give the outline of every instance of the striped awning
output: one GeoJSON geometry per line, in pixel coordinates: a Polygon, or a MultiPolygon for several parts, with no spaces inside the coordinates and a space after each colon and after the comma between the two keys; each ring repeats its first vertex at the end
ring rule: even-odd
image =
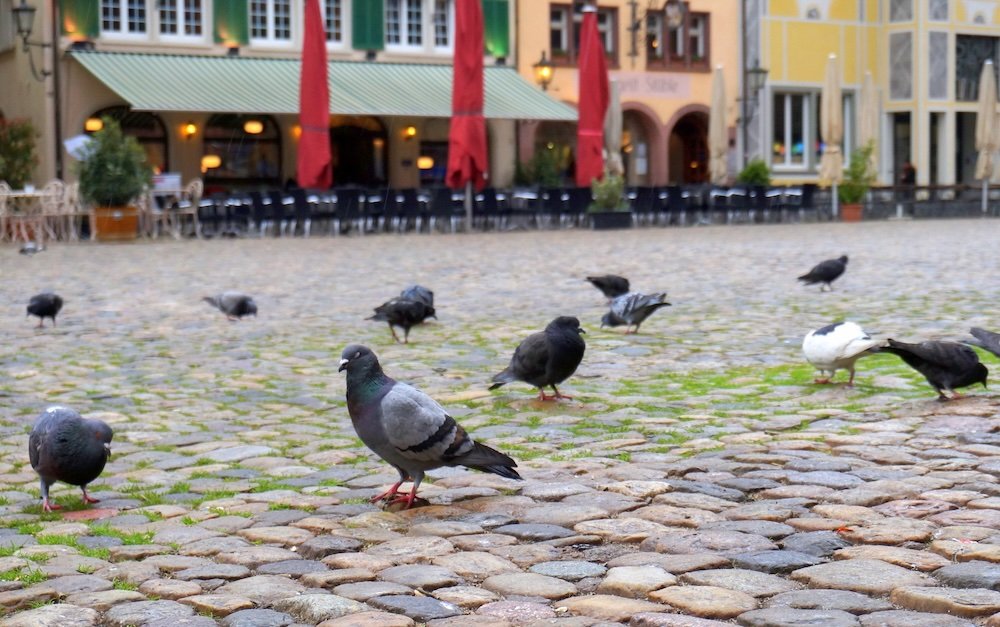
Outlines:
{"type": "MultiPolygon", "coordinates": [[[[68,54],[136,110],[229,113],[296,114],[298,110],[300,63],[298,59],[284,59],[79,51],[72,51],[68,54]]],[[[345,115],[451,117],[452,65],[329,61],[330,113],[345,115]]],[[[576,120],[576,110],[552,98],[523,79],[512,67],[488,67],[485,71],[485,117],[491,119],[550,120],[576,120]]]]}

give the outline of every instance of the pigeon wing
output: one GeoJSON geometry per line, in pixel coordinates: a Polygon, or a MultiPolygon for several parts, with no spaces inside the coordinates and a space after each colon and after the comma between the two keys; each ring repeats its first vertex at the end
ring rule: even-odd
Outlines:
{"type": "Polygon", "coordinates": [[[975,338],[975,340],[966,342],[972,345],[985,349],[1000,358],[1000,333],[996,333],[977,327],[973,327],[970,332],[975,338]]]}
{"type": "MultiPolygon", "coordinates": [[[[424,468],[431,468],[443,465],[472,451],[474,447],[473,441],[440,404],[422,392],[406,384],[398,383],[381,400],[383,426],[388,443],[392,448],[392,455],[401,458],[400,467],[415,463],[424,468]]],[[[388,458],[391,464],[396,462],[388,458]]]]}

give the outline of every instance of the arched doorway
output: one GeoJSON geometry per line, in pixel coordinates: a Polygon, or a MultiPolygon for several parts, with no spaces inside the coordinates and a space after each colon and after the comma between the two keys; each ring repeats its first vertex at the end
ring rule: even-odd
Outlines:
{"type": "Polygon", "coordinates": [[[522,164],[522,169],[527,168],[531,183],[538,183],[546,185],[556,185],[572,180],[575,174],[576,125],[569,122],[544,121],[539,124],[536,130],[532,160],[527,164],[522,164]]]}
{"type": "MultiPolygon", "coordinates": [[[[134,137],[145,151],[147,162],[156,174],[169,171],[166,127],[158,115],[150,112],[132,110],[127,106],[114,106],[97,111],[90,117],[98,119],[108,117],[118,122],[122,129],[124,135],[134,137]]],[[[88,134],[94,132],[84,130],[88,134]]]]}
{"type": "Polygon", "coordinates": [[[670,135],[668,147],[669,157],[669,183],[674,184],[697,184],[707,182],[709,177],[707,136],[708,130],[708,114],[702,111],[694,111],[682,115],[673,126],[670,135]]]}
{"type": "Polygon", "coordinates": [[[334,185],[381,186],[387,182],[387,133],[382,123],[374,117],[333,115],[331,119],[330,135],[334,185]]]}
{"type": "Polygon", "coordinates": [[[661,126],[655,112],[640,103],[625,103],[623,114],[622,157],[625,170],[626,184],[630,186],[646,186],[663,184],[665,172],[665,151],[661,126]]]}
{"type": "Polygon", "coordinates": [[[265,115],[217,114],[209,118],[205,126],[203,156],[219,156],[219,166],[205,170],[204,178],[206,189],[217,186],[227,189],[235,187],[265,188],[281,187],[282,149],[280,131],[273,117],[265,115]]]}

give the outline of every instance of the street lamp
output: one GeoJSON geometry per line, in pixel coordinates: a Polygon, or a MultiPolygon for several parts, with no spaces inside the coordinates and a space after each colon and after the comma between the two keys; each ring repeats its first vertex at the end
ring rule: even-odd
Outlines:
{"type": "Polygon", "coordinates": [[[553,63],[547,59],[545,50],[543,50],[539,61],[532,66],[534,70],[536,81],[545,92],[553,77],[554,71],[553,63]]]}
{"type": "Polygon", "coordinates": [[[33,31],[33,23],[37,8],[26,4],[25,0],[21,0],[20,4],[11,8],[13,19],[17,34],[22,38],[22,51],[28,54],[30,66],[32,74],[37,81],[43,81],[52,73],[43,69],[39,72],[34,65],[33,58],[30,52],[30,47],[35,46],[45,48],[50,47],[51,43],[40,43],[28,41],[33,31]]]}

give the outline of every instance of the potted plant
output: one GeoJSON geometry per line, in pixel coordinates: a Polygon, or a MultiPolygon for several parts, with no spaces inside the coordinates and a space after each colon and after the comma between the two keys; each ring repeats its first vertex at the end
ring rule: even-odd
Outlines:
{"type": "Polygon", "coordinates": [[[106,116],[103,120],[103,128],[92,135],[77,165],[80,197],[93,207],[92,230],[100,240],[126,240],[135,238],[138,231],[138,211],[133,203],[150,185],[152,178],[151,168],[147,165],[145,153],[135,138],[124,135],[118,122],[106,116]]]}
{"type": "Polygon", "coordinates": [[[624,195],[624,177],[613,175],[605,168],[603,178],[592,181],[591,190],[593,201],[586,210],[591,219],[592,229],[599,230],[621,228],[628,228],[632,226],[632,216],[624,195]]]}
{"type": "Polygon", "coordinates": [[[845,172],[844,178],[837,188],[838,198],[841,204],[840,208],[841,220],[847,222],[855,222],[862,220],[863,208],[862,203],[876,177],[870,166],[874,145],[870,142],[864,146],[854,150],[851,154],[848,167],[845,172]]]}
{"type": "Polygon", "coordinates": [[[771,175],[769,168],[764,160],[759,158],[756,158],[749,161],[737,176],[737,183],[751,187],[765,187],[770,185],[771,175]]]}
{"type": "Polygon", "coordinates": [[[0,117],[0,181],[6,181],[12,189],[20,189],[31,180],[32,172],[38,161],[35,151],[36,131],[29,120],[5,120],[0,117]]]}

